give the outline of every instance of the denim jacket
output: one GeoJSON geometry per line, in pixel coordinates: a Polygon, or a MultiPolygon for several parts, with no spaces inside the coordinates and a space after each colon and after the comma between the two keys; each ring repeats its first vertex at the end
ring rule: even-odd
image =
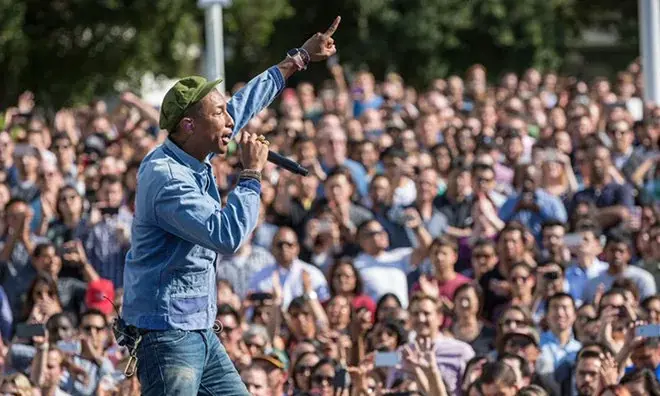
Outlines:
{"type": "MultiPolygon", "coordinates": [[[[254,180],[242,180],[229,195],[227,205],[223,208],[210,162],[211,155],[202,163],[168,140],[145,157],[139,169],[132,234],[131,248],[127,255],[124,273],[125,296],[122,313],[127,323],[142,329],[155,330],[179,329],[184,330],[198,330],[212,328],[216,314],[216,281],[215,264],[216,252],[223,254],[234,254],[251,234],[257,223],[260,205],[260,183],[254,180]]],[[[269,105],[285,86],[284,77],[275,65],[253,79],[228,101],[228,112],[235,120],[234,135],[247,124],[250,118],[269,105]]]]}

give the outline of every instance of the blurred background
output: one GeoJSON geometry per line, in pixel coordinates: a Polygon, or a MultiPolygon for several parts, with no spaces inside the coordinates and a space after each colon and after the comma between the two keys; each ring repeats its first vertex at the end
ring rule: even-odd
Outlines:
{"type": "MultiPolygon", "coordinates": [[[[472,63],[487,65],[489,78],[497,79],[506,71],[521,72],[530,67],[585,79],[597,76],[613,76],[639,54],[638,2],[607,0],[332,0],[233,0],[226,2],[223,18],[227,89],[283,58],[286,50],[302,44],[307,37],[328,25],[337,14],[343,17],[342,25],[336,35],[342,65],[347,72],[367,68],[379,77],[392,71],[405,75],[408,83],[420,87],[434,79],[465,71],[472,63]]],[[[148,97],[151,91],[158,91],[157,82],[191,74],[204,74],[204,10],[193,0],[0,0],[0,107],[13,104],[17,96],[26,89],[34,92],[44,106],[56,107],[86,102],[92,98],[130,89],[148,97]]],[[[314,68],[303,76],[307,81],[319,82],[329,74],[322,68],[314,68]]]]}

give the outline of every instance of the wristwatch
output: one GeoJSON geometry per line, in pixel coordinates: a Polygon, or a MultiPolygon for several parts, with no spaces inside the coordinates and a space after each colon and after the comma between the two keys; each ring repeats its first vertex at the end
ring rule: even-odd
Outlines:
{"type": "Polygon", "coordinates": [[[318,298],[318,296],[316,292],[312,290],[308,293],[305,294],[304,297],[307,300],[317,300],[318,298]]]}
{"type": "Polygon", "coordinates": [[[311,59],[309,53],[305,49],[301,48],[295,48],[287,51],[287,58],[292,59],[298,70],[305,70],[311,59]]]}

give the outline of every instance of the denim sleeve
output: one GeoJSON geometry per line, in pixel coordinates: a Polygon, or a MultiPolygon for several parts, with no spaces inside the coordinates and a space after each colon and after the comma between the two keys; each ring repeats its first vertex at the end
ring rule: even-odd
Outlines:
{"type": "Polygon", "coordinates": [[[498,214],[500,219],[505,222],[509,222],[513,217],[516,213],[515,212],[515,208],[518,202],[519,198],[518,196],[507,199],[500,209],[498,214]]]}
{"type": "Polygon", "coordinates": [[[12,330],[13,318],[10,304],[6,295],[3,288],[0,286],[0,332],[3,339],[7,340],[11,339],[12,334],[12,330]]]}
{"type": "Polygon", "coordinates": [[[228,112],[234,120],[235,124],[233,131],[234,135],[247,124],[250,119],[273,101],[285,86],[285,81],[281,72],[277,66],[273,66],[251,80],[240,90],[236,94],[232,96],[227,105],[228,112]]]}
{"type": "Polygon", "coordinates": [[[220,204],[208,195],[203,194],[193,181],[173,179],[160,190],[154,203],[155,217],[162,228],[180,238],[224,254],[231,254],[235,253],[255,228],[258,218],[260,203],[260,186],[258,182],[250,180],[240,182],[230,194],[225,208],[221,208],[220,204]]]}

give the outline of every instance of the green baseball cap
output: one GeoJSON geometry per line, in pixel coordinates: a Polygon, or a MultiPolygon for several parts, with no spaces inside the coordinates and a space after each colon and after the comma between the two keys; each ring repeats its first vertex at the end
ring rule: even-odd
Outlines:
{"type": "Polygon", "coordinates": [[[173,130],[183,117],[186,110],[209,94],[222,80],[208,81],[204,78],[199,76],[190,76],[179,80],[166,94],[161,105],[159,125],[161,129],[167,130],[169,133],[173,130]]]}

